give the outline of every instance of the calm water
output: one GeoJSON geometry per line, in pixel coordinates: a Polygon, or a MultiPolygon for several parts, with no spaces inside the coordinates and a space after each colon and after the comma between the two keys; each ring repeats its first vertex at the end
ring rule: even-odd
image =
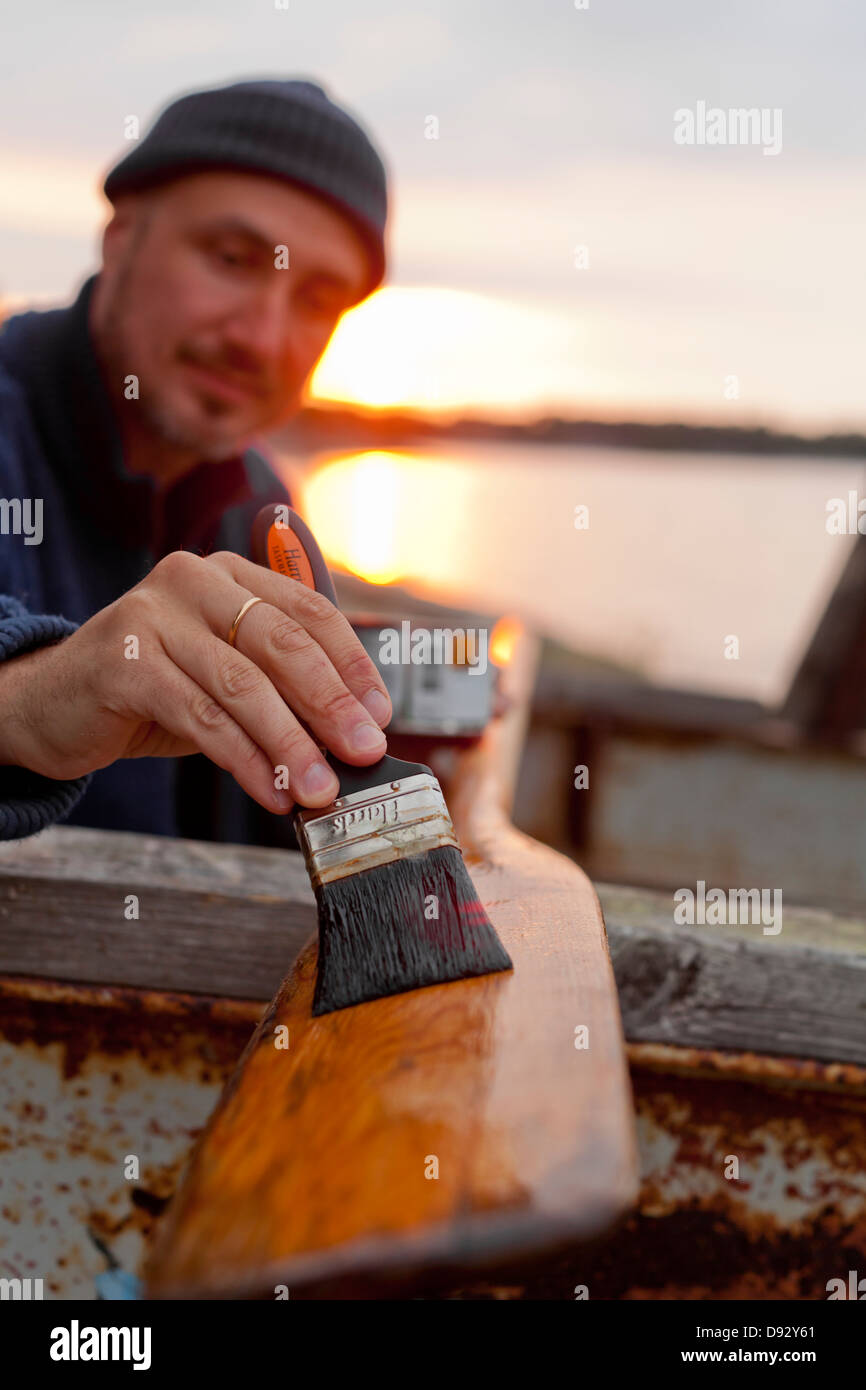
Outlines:
{"type": "Polygon", "coordinates": [[[331,559],[368,574],[378,569],[420,595],[500,612],[514,612],[569,645],[637,668],[656,681],[777,701],[783,696],[806,641],[847,558],[854,537],[827,534],[827,499],[866,492],[866,470],[861,462],[707,456],[560,446],[470,445],[432,453],[325,455],[286,461],[309,519],[331,559]],[[726,659],[723,647],[730,634],[739,639],[739,659],[726,659]],[[588,507],[588,529],[574,529],[577,506],[588,507]]]}

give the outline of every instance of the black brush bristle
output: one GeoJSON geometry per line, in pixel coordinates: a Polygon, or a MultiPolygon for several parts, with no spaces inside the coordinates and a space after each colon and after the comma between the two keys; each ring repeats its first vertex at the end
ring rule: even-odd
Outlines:
{"type": "Polygon", "coordinates": [[[478,898],[459,848],[444,846],[332,881],[316,889],[319,918],[318,972],[312,1013],[316,1016],[370,1000],[431,985],[511,969],[513,965],[478,898]]]}

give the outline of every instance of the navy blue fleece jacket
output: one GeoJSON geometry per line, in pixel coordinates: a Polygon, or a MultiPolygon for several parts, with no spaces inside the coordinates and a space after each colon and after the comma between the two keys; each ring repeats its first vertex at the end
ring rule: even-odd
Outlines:
{"type": "MultiPolygon", "coordinates": [[[[93,351],[88,328],[88,306],[96,277],[89,278],[70,308],[12,316],[0,329],[0,662],[64,637],[141,580],[165,553],[182,548],[204,553],[223,548],[246,554],[253,515],[265,502],[290,500],[286,489],[257,449],[220,463],[202,463],[173,486],[160,504],[151,477],[126,472],[114,412],[93,351]]],[[[183,758],[126,759],[74,781],[54,780],[18,767],[0,766],[0,839],[20,839],[60,820],[79,825],[245,843],[293,846],[286,818],[269,815],[227,774],[199,754],[183,758]]]]}

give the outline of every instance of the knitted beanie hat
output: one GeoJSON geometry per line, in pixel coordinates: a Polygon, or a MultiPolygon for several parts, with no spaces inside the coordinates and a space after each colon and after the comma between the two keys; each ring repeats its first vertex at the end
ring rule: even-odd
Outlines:
{"type": "Polygon", "coordinates": [[[159,116],[146,136],[109,171],[103,186],[107,199],[188,172],[200,172],[208,168],[232,167],[276,176],[301,186],[326,199],[352,222],[367,247],[372,266],[367,295],[383,281],[385,270],[384,230],[387,216],[387,181],[383,162],[364,130],[348,113],[331,101],[321,86],[306,80],[257,80],[189,94],[173,102],[159,116]]]}

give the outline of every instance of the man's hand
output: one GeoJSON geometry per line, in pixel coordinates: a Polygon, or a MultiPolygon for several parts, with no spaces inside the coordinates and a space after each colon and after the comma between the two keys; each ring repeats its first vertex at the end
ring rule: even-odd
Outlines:
{"type": "Polygon", "coordinates": [[[308,725],[316,740],[346,762],[366,766],[385,754],[386,741],[380,727],[391,719],[391,704],[381,676],[346,619],[324,595],[227,551],[202,558],[180,550],[163,558],[144,580],[59,643],[0,663],[0,704],[3,708],[0,763],[15,763],[54,779],[75,778],[123,758],[183,755],[199,751],[230,773],[255,800],[272,812],[288,811],[296,801],[306,806],[326,805],[337,793],[337,780],[300,720],[308,725]],[[262,599],[243,616],[234,649],[226,642],[231,625],[243,603],[254,595],[262,599]],[[274,789],[279,767],[288,768],[289,791],[274,789]]]}

